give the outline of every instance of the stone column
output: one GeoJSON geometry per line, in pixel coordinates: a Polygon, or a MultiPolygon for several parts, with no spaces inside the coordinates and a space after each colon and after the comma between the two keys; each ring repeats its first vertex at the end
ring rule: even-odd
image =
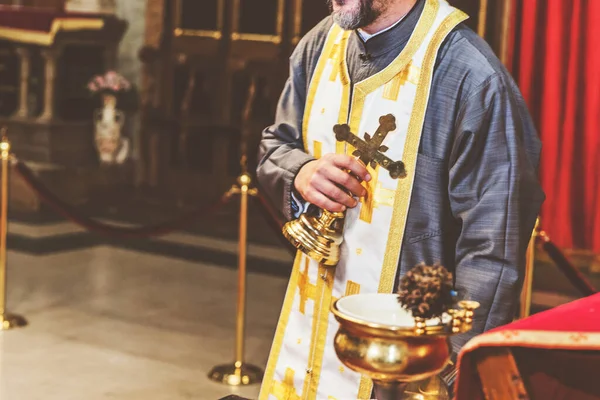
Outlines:
{"type": "Polygon", "coordinates": [[[28,103],[29,85],[29,81],[31,69],[31,54],[29,49],[24,47],[18,47],[16,51],[20,59],[20,74],[19,107],[15,115],[16,118],[26,119],[29,115],[28,103]]]}
{"type": "Polygon", "coordinates": [[[55,103],[55,92],[57,69],[57,64],[60,53],[58,49],[52,48],[54,49],[44,49],[40,52],[45,61],[45,75],[44,102],[43,111],[38,120],[46,122],[54,119],[55,103]]]}

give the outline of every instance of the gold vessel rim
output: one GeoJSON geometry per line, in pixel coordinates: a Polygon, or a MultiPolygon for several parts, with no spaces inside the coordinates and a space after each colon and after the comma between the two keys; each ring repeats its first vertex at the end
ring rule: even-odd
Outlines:
{"type": "Polygon", "coordinates": [[[343,297],[334,301],[331,306],[331,311],[339,322],[349,322],[355,326],[359,326],[364,329],[368,329],[381,331],[382,333],[401,334],[413,336],[448,336],[456,334],[452,332],[452,322],[445,324],[440,320],[440,324],[427,326],[422,329],[422,333],[418,334],[415,332],[419,329],[417,326],[415,320],[415,325],[411,327],[391,325],[373,322],[350,316],[338,309],[337,303],[344,298],[343,297]]]}

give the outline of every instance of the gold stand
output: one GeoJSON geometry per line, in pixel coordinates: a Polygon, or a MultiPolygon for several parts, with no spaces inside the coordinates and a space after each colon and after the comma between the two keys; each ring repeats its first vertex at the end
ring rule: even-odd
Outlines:
{"type": "Polygon", "coordinates": [[[231,386],[248,385],[258,383],[262,380],[263,372],[259,367],[244,362],[244,342],[245,320],[246,286],[246,269],[247,235],[248,196],[256,196],[258,191],[254,188],[250,188],[251,182],[251,177],[247,172],[243,172],[238,179],[239,186],[235,185],[230,190],[229,194],[240,194],[240,218],[239,229],[238,286],[239,284],[238,292],[236,326],[235,362],[231,364],[220,365],[213,368],[209,374],[209,378],[214,381],[220,382],[231,386]]]}
{"type": "Polygon", "coordinates": [[[256,77],[251,76],[246,103],[243,114],[242,121],[241,160],[240,159],[241,173],[238,179],[238,185],[233,185],[228,194],[240,194],[240,212],[238,254],[238,293],[237,306],[235,360],[233,364],[220,365],[213,368],[208,375],[211,380],[233,386],[248,385],[262,382],[263,372],[259,367],[244,362],[244,342],[245,320],[246,290],[246,265],[247,241],[248,196],[255,196],[259,193],[255,188],[251,188],[252,180],[247,167],[247,146],[248,138],[252,131],[250,123],[256,92],[256,77]]]}
{"type": "Polygon", "coordinates": [[[535,266],[536,243],[540,233],[540,221],[538,217],[526,254],[526,264],[523,288],[521,294],[520,301],[519,320],[530,316],[532,299],[533,285],[533,278],[535,266]]]}
{"type": "Polygon", "coordinates": [[[22,316],[11,314],[6,311],[6,297],[7,253],[6,239],[7,235],[7,219],[8,197],[8,174],[10,154],[10,144],[6,137],[6,128],[2,128],[2,139],[0,143],[2,178],[1,185],[0,235],[0,330],[7,330],[27,325],[27,321],[22,316]]]}
{"type": "Polygon", "coordinates": [[[470,331],[472,327],[475,310],[479,307],[479,303],[471,301],[460,301],[457,309],[449,310],[447,315],[440,319],[428,321],[414,317],[400,307],[398,294],[361,294],[343,297],[333,303],[331,309],[334,316],[340,324],[334,339],[334,349],[339,359],[347,368],[371,378],[377,400],[398,400],[435,398],[439,400],[450,400],[446,389],[440,390],[431,397],[419,388],[420,393],[407,392],[407,386],[434,377],[444,370],[450,361],[451,353],[449,337],[470,331]]]}

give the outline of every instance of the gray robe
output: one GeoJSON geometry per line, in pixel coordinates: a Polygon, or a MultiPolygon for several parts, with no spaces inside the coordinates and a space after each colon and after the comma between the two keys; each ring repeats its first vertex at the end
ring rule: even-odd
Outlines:
{"type": "MultiPolygon", "coordinates": [[[[462,23],[446,39],[440,50],[434,72],[431,92],[417,162],[415,179],[397,279],[418,263],[440,263],[454,273],[457,292],[481,303],[472,332],[452,339],[455,353],[473,336],[511,321],[514,317],[523,280],[526,250],[544,195],[536,178],[541,145],[523,99],[514,81],[486,43],[462,23]]],[[[302,39],[290,59],[290,75],[279,102],[275,123],[264,131],[259,153],[258,180],[261,191],[288,220],[293,216],[291,192],[294,178],[301,167],[314,158],[304,152],[302,140],[302,122],[308,87],[333,20],[329,16],[302,39]]],[[[425,0],[420,0],[413,9],[397,26],[364,42],[356,31],[349,38],[347,60],[353,85],[382,70],[403,50],[423,10],[425,0]]]]}

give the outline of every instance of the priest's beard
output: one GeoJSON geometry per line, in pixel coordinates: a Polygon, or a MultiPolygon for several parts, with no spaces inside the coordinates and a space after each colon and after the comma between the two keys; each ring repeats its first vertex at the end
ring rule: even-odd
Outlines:
{"type": "Polygon", "coordinates": [[[365,27],[371,24],[378,19],[381,14],[387,9],[387,4],[389,0],[326,0],[332,14],[335,23],[345,30],[353,30],[365,27]],[[345,7],[341,10],[334,11],[333,2],[340,6],[355,5],[349,8],[345,7]]]}

